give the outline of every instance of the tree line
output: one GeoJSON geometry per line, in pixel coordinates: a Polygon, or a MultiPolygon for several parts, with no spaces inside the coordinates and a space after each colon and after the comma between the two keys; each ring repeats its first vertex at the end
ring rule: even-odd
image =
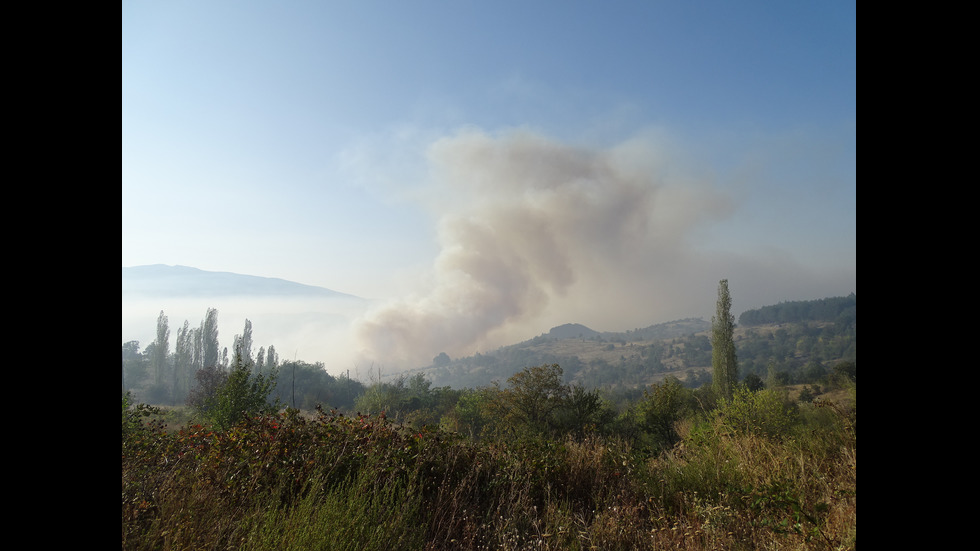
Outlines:
{"type": "Polygon", "coordinates": [[[808,301],[797,301],[785,302],[744,312],[739,317],[739,323],[744,326],[785,323],[816,321],[825,321],[846,324],[853,322],[856,318],[856,294],[852,293],[846,297],[834,297],[808,301]]]}
{"type": "Polygon", "coordinates": [[[232,349],[220,346],[218,338],[218,309],[209,308],[199,325],[192,327],[187,319],[177,331],[171,351],[171,331],[168,318],[162,309],[156,322],[156,338],[141,351],[139,341],[133,340],[122,344],[122,392],[133,391],[147,403],[176,405],[185,403],[199,386],[198,379],[212,377],[219,372],[227,372],[234,361],[238,361],[254,373],[273,371],[279,366],[279,357],[273,345],[260,347],[253,355],[252,322],[246,318],[242,333],[234,336],[232,349]]]}
{"type": "MultiPolygon", "coordinates": [[[[157,337],[141,353],[138,341],[123,343],[123,391],[133,390],[134,400],[156,404],[187,404],[204,413],[214,408],[222,393],[248,394],[246,387],[265,377],[260,387],[267,402],[309,412],[319,406],[364,414],[384,412],[398,421],[437,426],[474,435],[520,426],[536,432],[583,432],[588,425],[616,432],[633,432],[638,413],[628,410],[648,392],[688,397],[681,401],[713,402],[717,397],[730,398],[739,384],[753,390],[806,383],[811,394],[855,378],[855,323],[818,323],[786,325],[764,335],[751,328],[736,339],[727,280],[719,281],[717,310],[708,335],[700,334],[639,347],[618,346],[629,351],[619,362],[584,363],[576,357],[556,359],[532,354],[508,359],[524,364],[509,371],[513,376],[473,385],[435,386],[434,381],[421,373],[365,384],[346,375],[331,376],[321,362],[280,361],[274,346],[262,347],[253,355],[252,324],[247,318],[242,333],[235,335],[232,349],[218,347],[217,310],[211,308],[197,328],[185,321],[178,333],[174,350],[169,350],[170,332],[166,315],[161,311],[157,324],[157,337]],[[670,376],[659,384],[650,385],[649,374],[667,371],[664,359],[679,355],[686,366],[712,366],[708,369],[690,369],[681,377],[670,376]],[[545,409],[527,410],[518,396],[542,396],[533,402],[545,409]]],[[[486,370],[502,359],[488,354],[477,358],[486,370]]],[[[442,353],[432,360],[444,368],[451,360],[442,353]]]]}

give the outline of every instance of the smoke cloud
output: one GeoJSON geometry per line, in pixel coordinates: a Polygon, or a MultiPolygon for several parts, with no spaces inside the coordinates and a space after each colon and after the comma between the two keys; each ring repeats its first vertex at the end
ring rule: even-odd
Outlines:
{"type": "Polygon", "coordinates": [[[599,330],[620,330],[697,314],[689,310],[694,299],[712,306],[717,283],[724,275],[706,270],[691,249],[693,230],[732,212],[732,201],[705,182],[679,178],[662,145],[648,135],[608,149],[596,150],[560,143],[524,130],[496,137],[472,129],[434,142],[427,152],[432,176],[427,202],[438,215],[441,252],[435,262],[430,288],[422,294],[385,305],[362,318],[355,328],[365,354],[388,365],[426,366],[439,351],[460,356],[529,338],[561,323],[576,322],[596,325],[599,330]]]}

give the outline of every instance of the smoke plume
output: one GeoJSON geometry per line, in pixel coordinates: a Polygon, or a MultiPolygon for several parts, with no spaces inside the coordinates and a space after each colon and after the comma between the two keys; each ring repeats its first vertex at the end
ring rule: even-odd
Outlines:
{"type": "Polygon", "coordinates": [[[429,205],[438,213],[441,251],[434,266],[431,288],[421,295],[386,305],[361,319],[356,330],[367,355],[388,365],[426,366],[439,351],[456,356],[522,340],[548,330],[554,324],[577,322],[596,324],[602,330],[625,329],[622,324],[637,323],[636,327],[689,315],[676,307],[690,305],[695,293],[711,305],[719,274],[702,272],[688,248],[691,230],[730,211],[729,201],[702,182],[683,181],[672,175],[664,151],[654,140],[639,138],[609,149],[595,150],[563,144],[529,132],[515,132],[498,137],[471,130],[436,141],[428,151],[432,175],[429,205]]]}

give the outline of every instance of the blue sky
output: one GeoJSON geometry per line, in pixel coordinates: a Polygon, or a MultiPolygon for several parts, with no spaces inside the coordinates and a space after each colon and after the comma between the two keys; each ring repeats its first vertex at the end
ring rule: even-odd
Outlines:
{"type": "MultiPolygon", "coordinates": [[[[717,281],[729,277],[735,307],[856,293],[856,11],[855,2],[580,1],[369,1],[124,2],[122,6],[122,265],[173,264],[287,279],[371,298],[426,300],[448,284],[447,268],[479,280],[452,259],[452,249],[476,246],[459,235],[460,219],[507,225],[507,213],[527,207],[534,185],[525,169],[571,158],[591,158],[640,187],[657,189],[642,225],[649,233],[629,233],[644,262],[605,258],[631,272],[608,280],[623,289],[647,276],[655,283],[635,320],[691,310],[691,315],[712,314],[717,281]],[[511,179],[506,197],[497,184],[458,184],[479,177],[511,179]]],[[[563,309],[566,300],[603,281],[574,251],[560,257],[573,282],[565,287],[544,283],[542,306],[505,319],[542,322],[543,311],[569,315],[601,309],[594,305],[563,309]]],[[[547,204],[599,208],[580,197],[547,204]]],[[[547,177],[562,178],[574,169],[551,167],[547,177]]],[[[621,311],[616,297],[606,292],[606,306],[621,311]]],[[[550,217],[543,206],[533,216],[550,217]]]]}

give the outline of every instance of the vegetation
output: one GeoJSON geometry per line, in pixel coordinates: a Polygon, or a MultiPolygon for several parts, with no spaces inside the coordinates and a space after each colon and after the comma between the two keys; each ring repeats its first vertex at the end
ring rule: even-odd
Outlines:
{"type": "MultiPolygon", "coordinates": [[[[527,341],[466,357],[450,358],[440,353],[438,362],[417,370],[439,387],[472,388],[503,381],[526,366],[558,363],[563,367],[565,381],[618,393],[642,393],[641,389],[669,377],[677,377],[687,388],[697,388],[712,380],[712,327],[710,322],[694,318],[674,321],[621,332],[597,332],[580,325],[561,326],[527,341]]],[[[856,295],[846,297],[787,303],[743,312],[733,332],[739,380],[752,374],[766,381],[771,372],[786,384],[808,384],[823,376],[814,366],[828,372],[840,361],[856,362],[856,295]]]]}
{"type": "MultiPolygon", "coordinates": [[[[122,347],[122,383],[123,393],[129,391],[141,400],[158,405],[179,405],[199,398],[194,395],[200,392],[200,380],[196,386],[193,381],[200,378],[202,370],[210,371],[212,379],[216,373],[227,372],[232,366],[227,347],[223,349],[218,345],[218,310],[209,307],[199,327],[191,328],[189,321],[185,320],[182,328],[178,330],[174,350],[170,351],[169,342],[170,331],[167,317],[162,310],[157,320],[156,339],[141,352],[139,341],[125,342],[122,347]]],[[[273,346],[260,348],[257,356],[252,355],[252,323],[246,318],[243,333],[234,335],[233,351],[236,357],[234,361],[242,364],[255,374],[263,372],[269,374],[275,372],[278,366],[278,358],[273,346]]]]}
{"type": "Polygon", "coordinates": [[[236,361],[230,371],[213,373],[208,370],[202,370],[201,374],[208,373],[207,382],[201,386],[207,390],[195,395],[196,401],[191,401],[199,415],[217,430],[227,430],[245,418],[256,415],[276,413],[279,409],[278,400],[269,401],[269,397],[277,383],[276,374],[252,373],[249,365],[243,362],[240,355],[236,355],[236,361]]]}
{"type": "MultiPolygon", "coordinates": [[[[824,348],[853,351],[854,318],[844,323],[824,319],[784,323],[781,327],[752,326],[734,334],[742,376],[725,400],[713,388],[710,368],[696,385],[669,372],[634,389],[586,386],[555,362],[517,369],[504,381],[462,388],[435,385],[422,372],[367,384],[328,375],[321,364],[293,362],[259,368],[245,359],[247,339],[238,338],[234,361],[198,370],[190,394],[192,406],[170,407],[140,403],[127,391],[122,398],[122,549],[491,549],[854,549],[856,544],[856,358],[820,353],[824,348]],[[747,343],[770,342],[767,372],[744,369],[761,361],[747,343]],[[783,345],[797,367],[772,353],[783,345]]],[[[657,350],[705,347],[710,365],[711,344],[707,332],[696,335],[663,337],[657,350]]],[[[129,342],[123,349],[123,374],[130,377],[140,350],[129,342]]],[[[145,388],[151,388],[156,375],[146,360],[145,388]]]]}
{"type": "Polygon", "coordinates": [[[124,407],[122,443],[122,548],[127,549],[217,548],[257,549],[630,549],[667,547],[685,549],[854,549],[856,534],[855,410],[823,402],[788,405],[777,391],[737,392],[732,402],[715,409],[690,409],[689,390],[670,382],[666,387],[655,389],[637,406],[638,434],[650,437],[658,452],[610,426],[580,433],[548,424],[548,434],[530,430],[533,417],[523,410],[499,422],[496,438],[475,438],[438,427],[396,423],[383,414],[346,415],[335,410],[306,417],[294,409],[246,418],[225,430],[195,424],[168,433],[157,424],[141,422],[148,411],[124,407]]]}
{"type": "MultiPolygon", "coordinates": [[[[686,387],[696,389],[712,381],[711,324],[695,317],[622,332],[596,332],[582,326],[563,326],[524,342],[467,357],[452,359],[440,352],[430,366],[404,374],[407,379],[419,374],[434,387],[462,390],[482,387],[505,380],[528,365],[561,364],[564,382],[577,384],[587,389],[600,389],[611,399],[638,398],[646,387],[672,376],[686,387]]],[[[734,331],[739,380],[750,378],[782,384],[814,384],[835,370],[839,362],[856,363],[856,296],[790,303],[743,312],[734,331]],[[770,318],[775,308],[780,312],[780,323],[748,323],[765,311],[770,318]]],[[[158,343],[151,343],[142,351],[138,341],[123,343],[123,391],[131,391],[136,401],[171,406],[183,404],[194,389],[196,373],[204,368],[202,329],[195,329],[186,321],[177,335],[176,349],[168,356],[161,384],[157,386],[150,364],[158,343]]],[[[335,377],[327,373],[324,364],[297,360],[280,363],[272,345],[260,349],[252,371],[269,372],[280,367],[281,381],[275,392],[284,405],[310,411],[317,403],[350,409],[367,386],[345,374],[335,377]]],[[[215,309],[208,310],[211,358],[217,358],[213,368],[227,370],[228,363],[219,352],[215,309]]],[[[396,385],[396,377],[385,381],[396,385]]]]}
{"type": "Polygon", "coordinates": [[[856,318],[856,294],[852,293],[846,297],[835,297],[809,301],[799,301],[785,302],[744,312],[739,319],[739,323],[743,325],[758,325],[767,324],[790,323],[805,321],[833,321],[846,324],[856,318]]]}

